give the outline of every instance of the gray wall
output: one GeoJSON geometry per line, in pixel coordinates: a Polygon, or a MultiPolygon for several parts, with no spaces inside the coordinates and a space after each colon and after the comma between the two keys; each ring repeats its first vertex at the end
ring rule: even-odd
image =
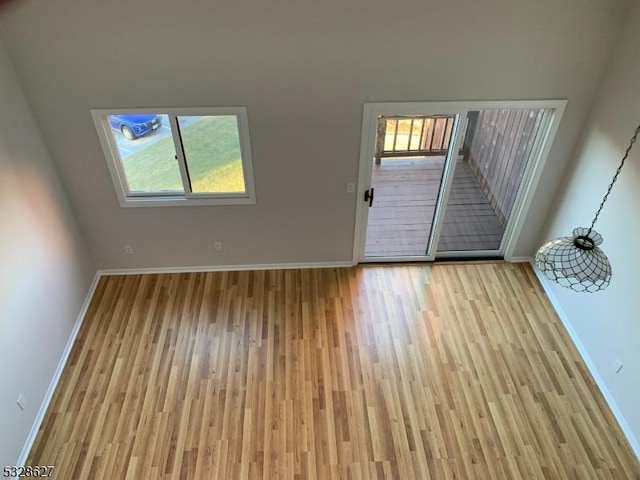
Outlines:
{"type": "Polygon", "coordinates": [[[623,0],[491,0],[487,1],[361,0],[318,2],[275,0],[269,2],[176,0],[90,2],[82,0],[16,0],[0,19],[8,38],[9,49],[100,268],[168,267],[172,266],[351,261],[356,197],[346,193],[346,182],[356,182],[363,102],[370,101],[416,101],[568,98],[568,107],[515,255],[532,255],[553,193],[585,119],[628,4],[623,0]],[[248,106],[256,178],[257,206],[120,209],[89,112],[90,108],[205,106],[248,106]],[[135,255],[125,256],[123,245],[134,245],[135,255]],[[213,240],[223,241],[224,251],[214,252],[213,240]]]}
{"type": "MultiPolygon", "coordinates": [[[[640,297],[638,293],[640,265],[640,255],[637,250],[637,240],[640,236],[640,143],[636,143],[595,227],[604,237],[603,250],[610,260],[613,270],[612,283],[607,290],[593,295],[579,294],[554,286],[553,291],[561,307],[635,437],[636,452],[640,455],[640,390],[639,386],[640,354],[637,343],[640,336],[640,297]],[[622,361],[623,367],[619,374],[615,374],[612,364],[617,357],[622,361]]],[[[548,239],[560,236],[570,236],[574,227],[589,226],[611,179],[640,120],[640,97],[637,92],[640,81],[640,58],[637,53],[640,42],[640,4],[636,4],[625,27],[621,43],[605,81],[566,180],[554,205],[546,233],[548,239]]]]}
{"type": "Polygon", "coordinates": [[[51,161],[13,71],[12,66],[0,42],[0,417],[0,466],[15,465],[32,426],[68,340],[96,268],[89,260],[84,242],[76,227],[51,161]],[[21,392],[27,399],[26,409],[22,412],[15,403],[21,392]]]}

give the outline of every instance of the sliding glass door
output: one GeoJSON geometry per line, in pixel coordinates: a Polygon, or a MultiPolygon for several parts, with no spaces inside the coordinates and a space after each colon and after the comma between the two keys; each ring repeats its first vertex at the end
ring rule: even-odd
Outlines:
{"type": "Polygon", "coordinates": [[[357,262],[429,260],[454,257],[503,257],[512,244],[559,121],[566,101],[537,101],[533,102],[468,102],[373,104],[365,104],[359,186],[359,202],[354,257],[357,262]]]}
{"type": "Polygon", "coordinates": [[[368,195],[369,203],[365,252],[366,258],[389,257],[430,257],[432,241],[435,232],[434,221],[438,204],[444,192],[443,183],[445,173],[456,156],[452,145],[459,122],[459,115],[446,115],[430,114],[417,116],[381,116],[377,118],[376,152],[372,160],[371,185],[368,195]]]}
{"type": "Polygon", "coordinates": [[[537,153],[536,146],[541,146],[541,137],[553,112],[552,108],[475,109],[467,113],[466,130],[462,148],[457,162],[451,188],[444,213],[443,227],[438,245],[438,254],[447,254],[454,252],[470,252],[474,254],[481,252],[500,256],[505,233],[528,168],[537,153]]]}

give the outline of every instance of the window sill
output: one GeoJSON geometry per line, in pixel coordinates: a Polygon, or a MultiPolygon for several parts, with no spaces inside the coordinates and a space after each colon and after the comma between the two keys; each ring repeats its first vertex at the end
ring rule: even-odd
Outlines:
{"type": "Polygon", "coordinates": [[[180,207],[203,206],[256,205],[256,198],[195,198],[173,197],[145,197],[130,198],[120,199],[120,206],[124,208],[147,207],[180,207]]]}

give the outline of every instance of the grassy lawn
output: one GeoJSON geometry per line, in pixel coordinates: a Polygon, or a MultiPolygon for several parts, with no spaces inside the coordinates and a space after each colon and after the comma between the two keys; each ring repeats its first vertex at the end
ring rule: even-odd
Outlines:
{"type": "MultiPolygon", "coordinates": [[[[193,191],[199,193],[244,192],[245,189],[236,119],[236,116],[219,116],[215,117],[205,117],[188,126],[180,128],[193,191]]],[[[129,156],[122,161],[131,191],[145,192],[162,191],[183,191],[178,163],[175,159],[175,150],[172,138],[168,136],[140,151],[129,156]]]]}

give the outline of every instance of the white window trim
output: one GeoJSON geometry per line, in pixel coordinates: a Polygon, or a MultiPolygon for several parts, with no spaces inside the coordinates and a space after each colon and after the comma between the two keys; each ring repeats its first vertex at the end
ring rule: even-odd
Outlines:
{"type": "Polygon", "coordinates": [[[246,107],[199,107],[197,108],[159,108],[91,109],[91,113],[121,207],[191,206],[222,205],[245,205],[256,204],[256,200],[249,132],[248,116],[246,107]],[[117,145],[109,124],[108,115],[146,114],[168,115],[171,130],[183,182],[186,186],[187,167],[178,134],[177,123],[177,116],[217,116],[232,115],[237,117],[245,187],[245,193],[215,193],[167,192],[163,193],[157,192],[138,193],[131,195],[128,191],[128,185],[117,145]]]}

